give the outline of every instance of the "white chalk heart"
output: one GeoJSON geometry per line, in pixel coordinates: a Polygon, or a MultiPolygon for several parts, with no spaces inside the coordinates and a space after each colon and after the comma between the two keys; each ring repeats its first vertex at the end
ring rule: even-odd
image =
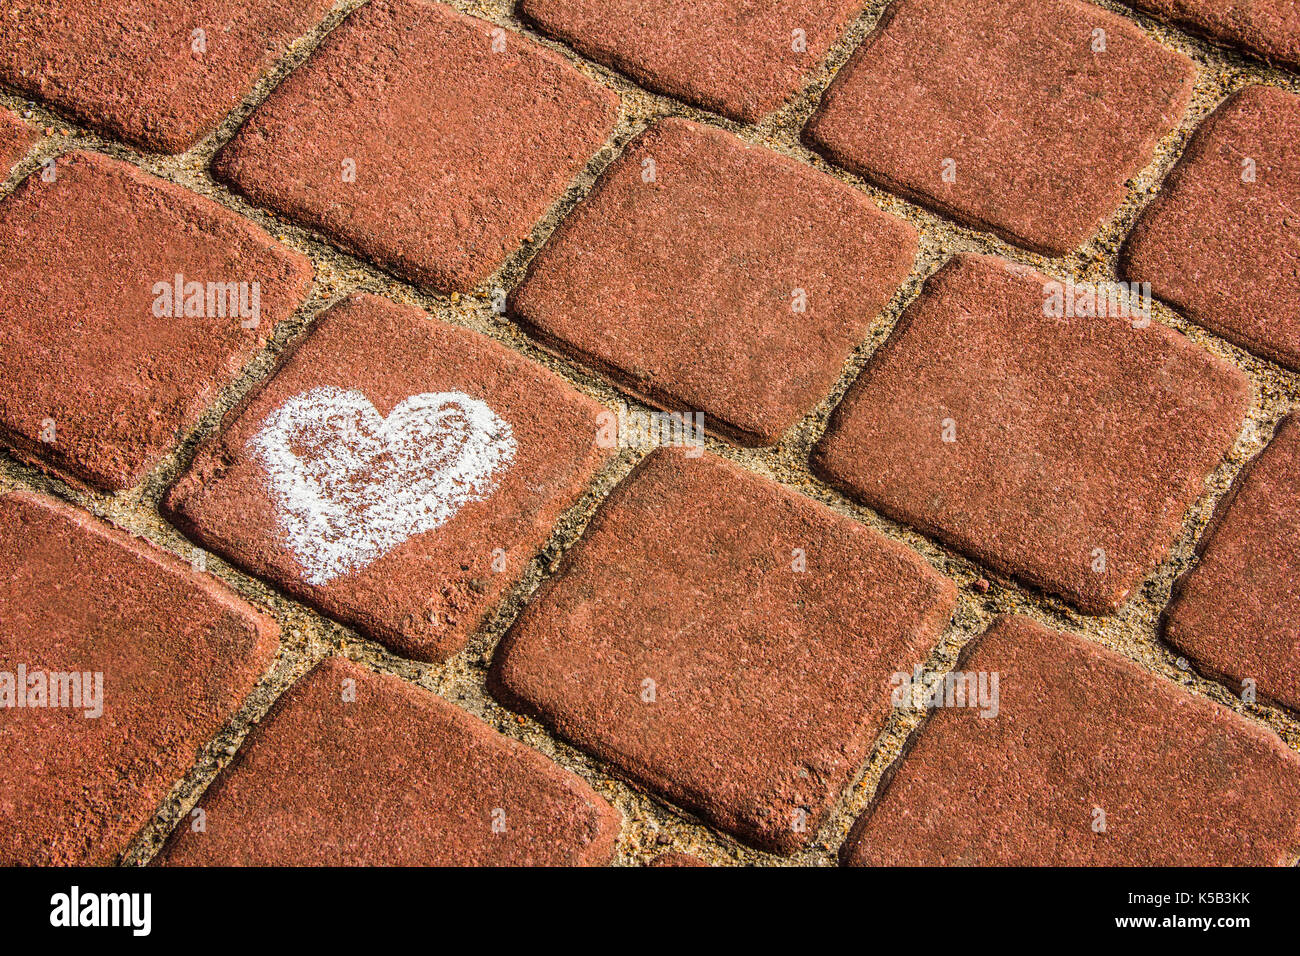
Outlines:
{"type": "Polygon", "coordinates": [[[266,480],[287,545],[303,568],[305,581],[318,585],[365,567],[412,536],[439,528],[467,502],[484,499],[496,488],[498,474],[512,462],[516,449],[511,427],[484,402],[459,392],[419,394],[405,399],[384,420],[363,393],[322,386],[292,397],[271,414],[248,444],[266,473],[266,480]]]}

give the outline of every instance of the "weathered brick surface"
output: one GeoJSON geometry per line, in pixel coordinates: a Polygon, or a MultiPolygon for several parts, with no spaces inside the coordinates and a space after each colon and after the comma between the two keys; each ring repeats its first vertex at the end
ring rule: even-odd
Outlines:
{"type": "Polygon", "coordinates": [[[1120,204],[1127,180],[1150,162],[1156,141],[1173,127],[1189,102],[1195,72],[1192,61],[1159,45],[1130,22],[1081,0],[953,0],[940,4],[914,0],[900,0],[887,9],[878,28],[840,72],[805,132],[810,141],[836,162],[874,182],[976,228],[990,230],[1022,246],[1056,256],[1081,245],[1120,204]],[[1104,31],[1105,51],[1094,50],[1098,30],[1104,31]]]}
{"type": "Polygon", "coordinates": [[[54,183],[34,174],[0,205],[0,289],[4,290],[4,322],[0,324],[0,438],[23,456],[48,464],[65,475],[111,491],[136,485],[265,342],[276,323],[290,315],[306,295],[313,272],[307,259],[275,243],[264,231],[209,200],[97,153],[75,152],[57,161],[54,183]],[[246,283],[251,316],[253,282],[258,284],[261,317],[257,328],[246,328],[240,315],[171,316],[155,314],[161,298],[155,284],[173,287],[178,273],[188,283],[246,283]]]}
{"type": "Polygon", "coordinates": [[[0,0],[0,81],[45,100],[94,127],[149,149],[171,153],[185,151],[212,129],[249,93],[255,81],[286,53],[292,41],[310,30],[331,7],[331,0],[261,0],[253,4],[233,0],[47,0],[0,0]]]}
{"type": "Polygon", "coordinates": [[[0,754],[0,864],[107,864],[123,851],[179,778],[190,770],[197,750],[225,723],[271,662],[278,644],[276,626],[215,581],[165,553],[54,499],[23,492],[0,498],[0,754]],[[15,707],[19,667],[26,670],[27,683],[20,689],[29,705],[38,700],[36,687],[55,673],[85,672],[102,674],[101,715],[87,718],[87,698],[58,697],[59,706],[15,707]]]}
{"type": "Polygon", "coordinates": [[[1267,60],[1285,65],[1293,69],[1300,68],[1300,4],[1293,0],[1122,0],[1129,6],[1161,17],[1191,31],[1228,45],[1239,46],[1267,60]]]}
{"type": "Polygon", "coordinates": [[[1300,368],[1300,197],[1300,96],[1272,87],[1250,86],[1229,98],[1203,123],[1159,194],[1143,214],[1122,253],[1121,270],[1130,280],[1151,282],[1153,293],[1201,324],[1240,345],[1292,368],[1300,368]]]}
{"type": "Polygon", "coordinates": [[[0,863],[143,863],[163,837],[156,811],[184,788],[205,793],[156,861],[167,864],[1288,863],[1300,855],[1300,409],[1238,473],[1195,554],[1184,517],[1250,409],[1252,429],[1281,416],[1300,372],[1300,0],[1126,0],[1215,43],[1099,0],[0,0],[0,863]],[[1040,621],[1059,617],[1062,598],[1089,613],[1133,603],[1092,642],[1004,618],[966,648],[958,668],[996,669],[1001,693],[914,723],[890,715],[901,676],[930,657],[954,614],[955,586],[904,544],[794,491],[825,481],[969,557],[963,576],[976,603],[1012,605],[1040,621]],[[913,289],[956,250],[1068,255],[1043,268],[1093,280],[1118,256],[1118,275],[1262,358],[1196,347],[1163,324],[1046,308],[1057,288],[1024,263],[959,254],[926,284],[884,343],[900,288],[913,289]],[[532,360],[536,343],[578,377],[602,376],[646,404],[701,415],[713,435],[749,447],[727,458],[661,448],[619,482],[611,456],[609,388],[598,405],[532,360]],[[275,616],[292,638],[205,574],[130,534],[166,521],[282,594],[275,616]],[[104,716],[16,702],[15,681],[65,668],[104,674],[104,716]],[[318,660],[343,626],[417,660],[423,678],[318,660]],[[846,789],[877,746],[898,759],[845,844],[841,815],[846,789]],[[286,675],[307,672],[262,720],[229,722],[275,657],[286,675]],[[477,328],[499,280],[516,327],[485,337],[431,318],[451,309],[477,328]],[[1145,653],[1162,643],[1228,688],[1161,680],[1145,653]],[[272,241],[243,212],[316,230],[310,261],[272,241]],[[263,348],[315,289],[331,305],[285,340],[272,369],[263,348]],[[827,425],[826,405],[854,349],[875,352],[827,425]],[[504,702],[531,728],[517,743],[477,716],[504,702]],[[77,139],[77,128],[101,144],[59,158],[58,175],[18,178],[77,139]],[[256,284],[260,322],[244,327],[226,296],[256,284]],[[256,725],[220,775],[199,758],[256,725]],[[1164,181],[1151,182],[1151,156],[1187,141],[1164,181]],[[236,383],[243,397],[218,426],[195,433],[236,383]],[[803,139],[871,186],[791,145],[803,139]],[[191,463],[159,505],[157,480],[191,463]],[[62,501],[103,505],[118,528],[62,501]],[[1159,583],[1182,571],[1161,617],[1159,583]],[[514,623],[497,649],[484,623],[514,623]]]}
{"type": "Polygon", "coordinates": [[[669,118],[637,138],[533,260],[527,278],[511,299],[511,312],[550,347],[601,368],[633,392],[664,408],[705,412],[708,427],[748,444],[772,444],[832,386],[848,353],[865,335],[868,325],[908,274],[916,249],[916,230],[877,209],[864,195],[808,167],[719,131],[669,118]]]}
{"type": "Polygon", "coordinates": [[[626,73],[645,86],[739,120],[755,122],[790,98],[801,86],[807,73],[819,65],[850,19],[863,8],[861,0],[702,0],[686,4],[669,0],[521,0],[519,12],[546,33],[570,45],[588,57],[626,73]]]}
{"type": "Polygon", "coordinates": [[[1243,692],[1246,680],[1254,680],[1257,695],[1300,711],[1300,422],[1290,416],[1281,423],[1270,445],[1237,479],[1232,492],[1219,504],[1215,520],[1199,542],[1200,560],[1176,585],[1165,623],[1165,638],[1208,670],[1229,679],[1235,692],[1243,692]]]}
{"type": "Polygon", "coordinates": [[[1234,440],[1248,404],[1250,387],[1245,375],[1156,322],[1142,329],[1116,316],[1061,318],[1044,316],[1045,277],[992,257],[960,255],[933,276],[837,410],[814,456],[814,467],[827,479],[889,516],[927,532],[999,569],[1063,596],[1087,612],[1112,612],[1164,555],[1186,510],[1234,440]]]}
{"type": "Polygon", "coordinates": [[[7,110],[0,109],[0,179],[7,177],[15,164],[25,156],[37,138],[35,132],[17,116],[7,110]]]}
{"type": "Polygon", "coordinates": [[[559,573],[525,610],[498,650],[489,684],[498,697],[538,716],[566,738],[616,766],[633,779],[760,847],[788,853],[812,839],[836,797],[864,760],[890,709],[890,675],[917,665],[950,620],[956,589],[913,553],[826,508],[712,456],[691,459],[681,449],[656,451],[607,499],[559,573]]]}
{"type": "Polygon", "coordinates": [[[936,709],[872,808],[856,827],[843,855],[848,863],[878,865],[1283,865],[1300,853],[1300,760],[1275,734],[1204,698],[1194,696],[1112,652],[1076,636],[1050,631],[1022,616],[1001,617],[958,666],[962,671],[999,674],[999,712],[990,718],[971,708],[936,709]]]}
{"type": "Polygon", "coordinates": [[[216,158],[214,172],[256,202],[305,223],[409,280],[443,291],[470,289],[522,244],[530,230],[600,147],[617,117],[618,98],[530,39],[424,0],[375,0],[356,11],[279,87],[216,158]]]}
{"type": "Polygon", "coordinates": [[[161,859],[170,865],[602,865],[611,859],[622,816],[581,780],[525,746],[501,736],[478,719],[423,690],[389,676],[375,674],[341,658],[329,658],[289,690],[248,739],[238,757],[203,797],[204,830],[183,821],[161,859]]]}
{"type": "Polygon", "coordinates": [[[596,445],[599,406],[578,394],[551,373],[480,335],[427,319],[423,312],[358,294],[329,310],[262,389],[228,415],[220,434],[200,450],[191,469],[167,495],[163,508],[188,534],[246,569],[403,654],[423,660],[443,659],[457,650],[548,537],[560,513],[577,498],[609,453],[596,445]],[[319,397],[272,441],[273,422],[310,392],[319,397]],[[512,445],[511,452],[494,458],[474,449],[493,436],[512,445]],[[480,422],[465,401],[483,402],[504,425],[480,422]],[[423,411],[402,411],[426,395],[435,397],[423,411]],[[476,483],[475,457],[484,462],[484,482],[476,483]],[[374,407],[359,413],[357,402],[374,407]]]}

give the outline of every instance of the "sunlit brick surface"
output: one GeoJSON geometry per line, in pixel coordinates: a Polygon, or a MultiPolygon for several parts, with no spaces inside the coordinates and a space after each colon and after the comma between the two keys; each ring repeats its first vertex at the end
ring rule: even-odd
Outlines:
{"type": "Polygon", "coordinates": [[[512,313],[553,347],[606,371],[621,384],[667,409],[704,412],[709,427],[749,444],[772,444],[827,391],[842,368],[844,360],[909,271],[916,248],[912,227],[883,213],[859,193],[821,173],[712,129],[670,118],[637,139],[533,261],[529,275],[513,296],[512,313]]]}
{"type": "Polygon", "coordinates": [[[946,626],[953,606],[953,586],[908,551],[804,498],[714,459],[659,450],[608,500],[561,573],[515,625],[494,665],[500,695],[537,714],[561,733],[645,784],[765,848],[790,852],[811,840],[889,711],[891,675],[912,670],[946,626]],[[690,592],[666,602],[677,581],[691,581],[690,592]]]}
{"type": "Polygon", "coordinates": [[[1088,239],[1121,202],[1127,180],[1150,161],[1156,140],[1175,125],[1188,104],[1193,78],[1193,62],[1160,46],[1127,21],[1080,0],[952,0],[942,3],[900,0],[888,9],[874,37],[860,48],[832,85],[807,131],[809,140],[836,162],[891,191],[898,192],[979,229],[989,229],[1019,245],[1054,255],[1066,253],[1088,239]]]}
{"type": "Polygon", "coordinates": [[[258,203],[306,223],[412,281],[443,291],[470,289],[514,250],[601,144],[616,116],[616,97],[528,38],[421,0],[376,0],[352,14],[255,114],[217,159],[216,173],[258,203]]]}
{"type": "Polygon", "coordinates": [[[620,815],[579,779],[516,742],[505,739],[473,717],[422,690],[385,675],[377,675],[340,658],[330,658],[285,694],[240,758],[203,800],[204,829],[183,828],[163,858],[169,865],[602,865],[609,861],[621,822],[620,815]]]}
{"type": "MultiPolygon", "coordinates": [[[[164,508],[182,527],[212,549],[401,653],[422,660],[439,660],[456,651],[520,574],[567,505],[571,504],[609,453],[596,445],[599,406],[574,392],[553,375],[480,335],[425,320],[419,313],[373,297],[358,296],[329,310],[255,398],[224,423],[221,433],[200,451],[189,471],[170,492],[164,508]],[[402,440],[380,424],[412,395],[456,395],[489,403],[510,445],[506,454],[491,463],[491,494],[462,494],[427,481],[405,496],[416,476],[385,472],[385,439],[402,440]],[[286,511],[282,484],[302,481],[308,474],[292,469],[275,484],[267,483],[266,423],[292,400],[312,393],[325,395],[318,404],[324,443],[360,442],[354,453],[332,457],[319,493],[338,507],[359,509],[351,520],[323,531],[335,537],[335,548],[312,548],[316,532],[301,533],[307,519],[301,510],[286,511]],[[421,506],[445,495],[454,512],[434,528],[420,527],[421,506]],[[357,405],[374,409],[352,425],[357,405]],[[376,552],[375,539],[389,545],[376,552]]],[[[456,407],[441,401],[448,423],[414,440],[440,463],[447,463],[478,424],[464,421],[456,407]]]]}
{"type": "Polygon", "coordinates": [[[1288,862],[1300,837],[1300,758],[1277,738],[1224,709],[1149,674],[1122,657],[1072,635],[1053,632],[1023,617],[1001,617],[962,662],[962,672],[999,674],[1001,703],[995,718],[971,708],[939,710],[846,845],[847,863],[878,865],[1278,865],[1288,862]]]}
{"type": "Polygon", "coordinates": [[[32,176],[0,204],[0,284],[4,289],[5,322],[0,323],[0,439],[22,454],[99,488],[120,489],[137,483],[237,373],[304,298],[312,277],[308,259],[274,242],[263,230],[210,200],[97,153],[73,153],[32,176]],[[195,296],[191,283],[202,286],[188,315],[186,303],[195,296]],[[220,283],[220,295],[208,295],[210,283],[220,283]]]}
{"type": "Polygon", "coordinates": [[[26,154],[36,138],[34,132],[15,115],[5,110],[0,110],[0,175],[8,175],[15,163],[26,154]]]}
{"type": "Polygon", "coordinates": [[[1240,47],[1250,54],[1294,68],[1300,67],[1300,5],[1294,0],[1123,0],[1130,6],[1172,22],[1230,47],[1240,47]]]}
{"type": "Polygon", "coordinates": [[[0,671],[0,692],[5,707],[0,724],[0,859],[5,864],[107,864],[123,851],[175,782],[191,770],[196,754],[239,706],[276,653],[277,626],[224,587],[166,553],[65,504],[26,492],[0,496],[0,671]],[[78,675],[79,693],[56,683],[55,675],[78,675]],[[20,690],[25,704],[14,706],[20,690]]]}
{"type": "Polygon", "coordinates": [[[1243,471],[1231,495],[1221,503],[1218,518],[1202,540],[1199,565],[1177,584],[1166,624],[1166,638],[1213,674],[1221,675],[1238,692],[1249,690],[1300,711],[1300,516],[1300,425],[1294,417],[1286,418],[1264,452],[1243,471]]]}
{"type": "Polygon", "coordinates": [[[250,90],[256,80],[331,8],[329,0],[107,0],[5,0],[0,3],[0,81],[51,103],[99,129],[154,151],[180,153],[218,125],[250,90]]]}
{"type": "Polygon", "coordinates": [[[1131,281],[1150,282],[1153,292],[1192,319],[1237,344],[1294,369],[1300,364],[1300,95],[1253,84],[1230,98],[1201,126],[1162,191],[1144,213],[1123,251],[1122,270],[1131,281]]]}
{"type": "Polygon", "coordinates": [[[1045,277],[993,258],[960,256],[933,277],[845,399],[817,451],[816,466],[827,478],[874,507],[1095,613],[1115,610],[1163,555],[1186,510],[1235,438],[1250,396],[1245,376],[1160,324],[1139,328],[1119,317],[1052,317],[1044,315],[1045,277]]]}
{"type": "Polygon", "coordinates": [[[1300,404],[1296,0],[1132,1],[968,0],[448,0],[194,0],[0,0],[0,862],[749,866],[914,863],[1294,864],[1300,850],[1293,412],[1300,404]],[[31,668],[103,666],[104,716],[29,702],[31,668]]]}
{"type": "Polygon", "coordinates": [[[629,74],[652,89],[751,123],[789,99],[839,36],[846,22],[861,9],[861,0],[695,0],[685,3],[674,0],[520,0],[520,13],[545,33],[567,43],[592,59],[629,74]]]}

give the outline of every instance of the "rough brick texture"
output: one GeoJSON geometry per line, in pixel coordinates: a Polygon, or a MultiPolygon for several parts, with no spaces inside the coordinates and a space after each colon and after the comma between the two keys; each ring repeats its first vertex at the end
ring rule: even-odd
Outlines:
{"type": "Polygon", "coordinates": [[[14,114],[4,109],[0,109],[0,180],[8,176],[12,169],[28,152],[37,138],[35,132],[14,114]]]}
{"type": "Polygon", "coordinates": [[[922,0],[899,0],[887,9],[878,27],[838,75],[806,130],[807,138],[835,162],[882,186],[974,227],[991,230],[1017,244],[1052,255],[1063,254],[1081,245],[1120,204],[1127,180],[1150,162],[1156,141],[1174,126],[1188,103],[1195,76],[1192,61],[1157,44],[1132,23],[1079,0],[953,0],[938,4],[922,0]],[[1094,50],[1098,30],[1104,31],[1104,51],[1094,50]]]}
{"type": "Polygon", "coordinates": [[[1204,698],[1197,697],[1082,638],[1050,631],[1021,616],[999,618],[958,667],[963,671],[999,673],[999,713],[986,719],[972,708],[936,709],[846,846],[845,860],[858,865],[1284,865],[1300,851],[1300,759],[1275,734],[1204,698]]]}
{"type": "Polygon", "coordinates": [[[790,98],[801,86],[807,73],[818,66],[851,17],[862,9],[862,0],[697,0],[688,4],[671,0],[521,0],[519,12],[546,33],[574,47],[588,57],[626,73],[645,86],[742,121],[755,122],[790,98]]]}
{"type": "Polygon", "coordinates": [[[1165,555],[1185,512],[1234,440],[1248,406],[1250,387],[1243,374],[1157,322],[1142,328],[1116,316],[1061,318],[1045,316],[1045,277],[993,257],[959,255],[932,277],[837,410],[814,456],[814,467],[827,479],[889,516],[929,533],[1002,571],[1064,596],[1086,612],[1112,612],[1165,555]]]}
{"type": "Polygon", "coordinates": [[[1250,86],[1229,98],[1200,127],[1160,193],[1143,214],[1123,251],[1120,270],[1132,281],[1150,281],[1154,294],[1229,340],[1294,369],[1300,369],[1300,96],[1271,87],[1250,86]]]}
{"type": "Polygon", "coordinates": [[[470,289],[520,246],[532,228],[599,148],[617,118],[618,98],[530,39],[424,0],[374,0],[353,13],[265,102],[217,157],[214,172],[256,202],[310,226],[403,277],[441,291],[470,289]]]}
{"type": "Polygon", "coordinates": [[[1287,864],[1300,853],[1300,464],[1300,378],[1300,0],[1069,0],[256,0],[0,0],[0,683],[0,864],[148,862],[177,865],[731,865],[861,863],[1287,864]],[[1045,621],[1108,613],[1090,642],[1010,618],[965,645],[958,668],[995,669],[994,694],[911,720],[902,689],[954,639],[955,567],[968,584],[958,631],[997,605],[1045,621]],[[1033,270],[1095,280],[1115,267],[1204,349],[1134,306],[1128,289],[1055,282],[1033,270]],[[1243,469],[1233,442],[1249,409],[1250,435],[1281,418],[1270,444],[1243,469]],[[274,623],[205,573],[204,555],[246,594],[276,592],[274,623]],[[312,239],[302,256],[253,224],[274,222],[312,239]],[[1157,651],[1202,676],[1167,683],[1157,651]],[[1212,515],[1202,487],[1235,481],[1212,515]],[[144,541],[174,525],[175,556],[144,541]],[[182,790],[203,812],[174,818],[182,790]],[[864,506],[830,502],[827,482],[864,506]]]}
{"type": "Polygon", "coordinates": [[[46,101],[96,128],[154,151],[182,153],[210,131],[249,93],[255,81],[288,51],[289,43],[310,30],[331,7],[331,0],[261,0],[254,4],[233,0],[45,0],[0,0],[0,81],[46,101]]]}
{"type": "Polygon", "coordinates": [[[1300,4],[1293,0],[1122,0],[1130,6],[1159,16],[1191,31],[1228,45],[1239,46],[1263,58],[1295,69],[1300,68],[1300,4]]]}
{"type": "Polygon", "coordinates": [[[163,507],[185,532],[251,572],[402,653],[421,660],[443,659],[458,649],[545,541],[562,511],[576,500],[610,452],[596,446],[599,406],[573,391],[553,374],[477,334],[430,320],[418,310],[359,294],[328,310],[265,386],[227,416],[220,434],[200,450],[191,469],[167,495],[163,507]],[[469,485],[473,476],[461,466],[472,459],[490,427],[508,431],[513,454],[489,461],[491,486],[473,485],[476,495],[449,490],[444,481],[469,485]],[[283,434],[283,447],[259,443],[291,403],[322,388],[334,392],[283,434]],[[484,403],[505,425],[482,425],[466,400],[484,403]],[[425,412],[402,411],[419,395],[436,399],[425,412]],[[342,564],[324,564],[333,544],[340,544],[342,564]],[[355,410],[357,401],[374,406],[364,415],[355,410]]]}
{"type": "Polygon", "coordinates": [[[525,610],[498,650],[489,685],[500,698],[539,717],[561,734],[648,787],[762,848],[788,853],[812,839],[841,790],[859,768],[889,712],[891,674],[916,666],[946,627],[955,601],[955,588],[913,553],[818,504],[711,456],[692,459],[682,449],[654,451],[607,500],[559,572],[525,610]]]}
{"type": "Polygon", "coordinates": [[[390,676],[375,674],[341,658],[328,659],[286,693],[202,800],[204,831],[182,822],[161,860],[172,865],[347,865],[370,866],[475,865],[601,865],[611,860],[622,816],[577,777],[432,694],[390,676]]]}
{"type": "Polygon", "coordinates": [[[662,408],[705,412],[708,427],[747,444],[772,444],[832,386],[849,351],[864,338],[868,325],[907,275],[917,246],[914,228],[878,210],[865,196],[818,172],[717,130],[670,118],[637,138],[533,260],[527,278],[511,299],[511,313],[549,347],[602,369],[631,391],[662,408]],[[653,182],[644,180],[653,162],[653,182]]]}
{"type": "Polygon", "coordinates": [[[4,291],[5,322],[0,323],[0,438],[23,456],[49,465],[64,475],[111,491],[136,485],[266,341],[276,323],[290,315],[306,295],[313,272],[306,258],[275,243],[265,232],[213,202],[99,154],[75,152],[58,160],[53,183],[33,174],[0,204],[0,286],[4,291]],[[254,315],[253,284],[257,284],[258,327],[238,313],[239,296],[207,296],[207,283],[245,283],[247,315],[254,315]],[[199,315],[183,315],[188,303],[170,295],[177,275],[206,287],[195,301],[199,315]],[[182,314],[165,314],[169,304],[182,314]]]}
{"type": "Polygon", "coordinates": [[[1300,422],[1290,416],[1282,422],[1269,446],[1239,475],[1230,494],[1218,506],[1216,517],[1199,542],[1200,561],[1177,582],[1165,625],[1165,636],[1171,643],[1212,673],[1228,678],[1235,693],[1244,692],[1246,679],[1254,681],[1257,695],[1300,711],[1300,422]]]}
{"type": "MultiPolygon", "coordinates": [[[[270,663],[277,649],[277,627],[215,581],[167,554],[56,500],[23,492],[0,498],[0,754],[0,865],[105,865],[123,851],[174,785],[192,767],[197,752],[230,717],[270,663]],[[33,704],[39,683],[52,683],[52,673],[102,674],[101,715],[87,718],[86,698],[45,697],[46,706],[14,707],[19,691],[33,704]],[[27,686],[16,687],[19,667],[26,670],[27,686]]],[[[83,683],[85,694],[96,680],[83,683]]]]}

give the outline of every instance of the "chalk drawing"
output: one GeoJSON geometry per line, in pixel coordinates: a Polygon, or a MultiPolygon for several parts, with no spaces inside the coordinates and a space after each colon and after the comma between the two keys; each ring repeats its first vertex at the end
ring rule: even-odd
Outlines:
{"type": "Polygon", "coordinates": [[[292,397],[270,415],[248,445],[262,466],[286,545],[302,567],[304,580],[317,586],[364,568],[410,537],[442,527],[464,504],[489,497],[516,454],[516,445],[510,425],[482,401],[459,392],[425,393],[406,398],[383,419],[362,392],[321,386],[292,397]]]}

